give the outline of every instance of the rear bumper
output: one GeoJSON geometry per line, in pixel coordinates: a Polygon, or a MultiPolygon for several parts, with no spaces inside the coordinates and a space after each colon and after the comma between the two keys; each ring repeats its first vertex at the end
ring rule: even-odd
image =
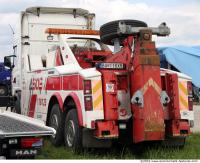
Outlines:
{"type": "Polygon", "coordinates": [[[118,138],[119,134],[118,126],[115,121],[97,121],[96,124],[95,137],[96,137],[100,139],[118,138]]]}
{"type": "Polygon", "coordinates": [[[184,136],[188,136],[190,133],[190,125],[188,120],[169,120],[164,123],[166,124],[165,135],[167,137],[171,137],[184,136]]]}

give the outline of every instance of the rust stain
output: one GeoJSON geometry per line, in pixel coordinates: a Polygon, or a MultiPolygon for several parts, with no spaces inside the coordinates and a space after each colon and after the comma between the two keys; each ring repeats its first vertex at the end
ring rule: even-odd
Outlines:
{"type": "Polygon", "coordinates": [[[145,121],[145,131],[154,131],[158,132],[156,131],[162,131],[162,133],[165,129],[164,121],[161,119],[160,118],[160,114],[156,112],[152,113],[150,113],[150,114],[145,121]]]}

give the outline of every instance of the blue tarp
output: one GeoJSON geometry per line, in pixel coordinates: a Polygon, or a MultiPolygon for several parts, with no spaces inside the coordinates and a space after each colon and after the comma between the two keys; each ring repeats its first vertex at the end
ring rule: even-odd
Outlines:
{"type": "Polygon", "coordinates": [[[200,87],[200,46],[189,47],[183,46],[174,46],[172,47],[168,47],[158,48],[158,51],[161,57],[161,67],[166,68],[167,62],[174,66],[177,69],[181,72],[191,77],[192,77],[192,81],[195,86],[200,87]]]}

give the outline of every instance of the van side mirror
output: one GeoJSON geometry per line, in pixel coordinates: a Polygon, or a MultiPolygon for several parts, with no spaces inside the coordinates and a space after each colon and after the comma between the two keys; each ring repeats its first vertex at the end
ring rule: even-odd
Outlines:
{"type": "Polygon", "coordinates": [[[9,56],[5,56],[7,57],[4,57],[4,66],[11,68],[12,68],[11,59],[9,56]]]}

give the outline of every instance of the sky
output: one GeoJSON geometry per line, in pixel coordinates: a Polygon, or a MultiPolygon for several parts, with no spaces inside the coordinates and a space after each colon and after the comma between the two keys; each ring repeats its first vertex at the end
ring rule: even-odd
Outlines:
{"type": "Polygon", "coordinates": [[[13,35],[10,25],[16,33],[16,27],[18,23],[19,12],[24,10],[28,7],[35,6],[68,7],[81,8],[89,10],[91,12],[96,14],[96,29],[98,29],[101,25],[110,21],[121,19],[133,19],[145,21],[149,26],[153,27],[157,27],[161,23],[165,21],[171,30],[171,35],[167,37],[159,38],[154,38],[158,47],[167,46],[182,45],[191,46],[200,45],[200,0],[0,0],[0,50],[1,48],[0,57],[0,62],[3,58],[3,56],[12,54],[13,39],[13,35]]]}

